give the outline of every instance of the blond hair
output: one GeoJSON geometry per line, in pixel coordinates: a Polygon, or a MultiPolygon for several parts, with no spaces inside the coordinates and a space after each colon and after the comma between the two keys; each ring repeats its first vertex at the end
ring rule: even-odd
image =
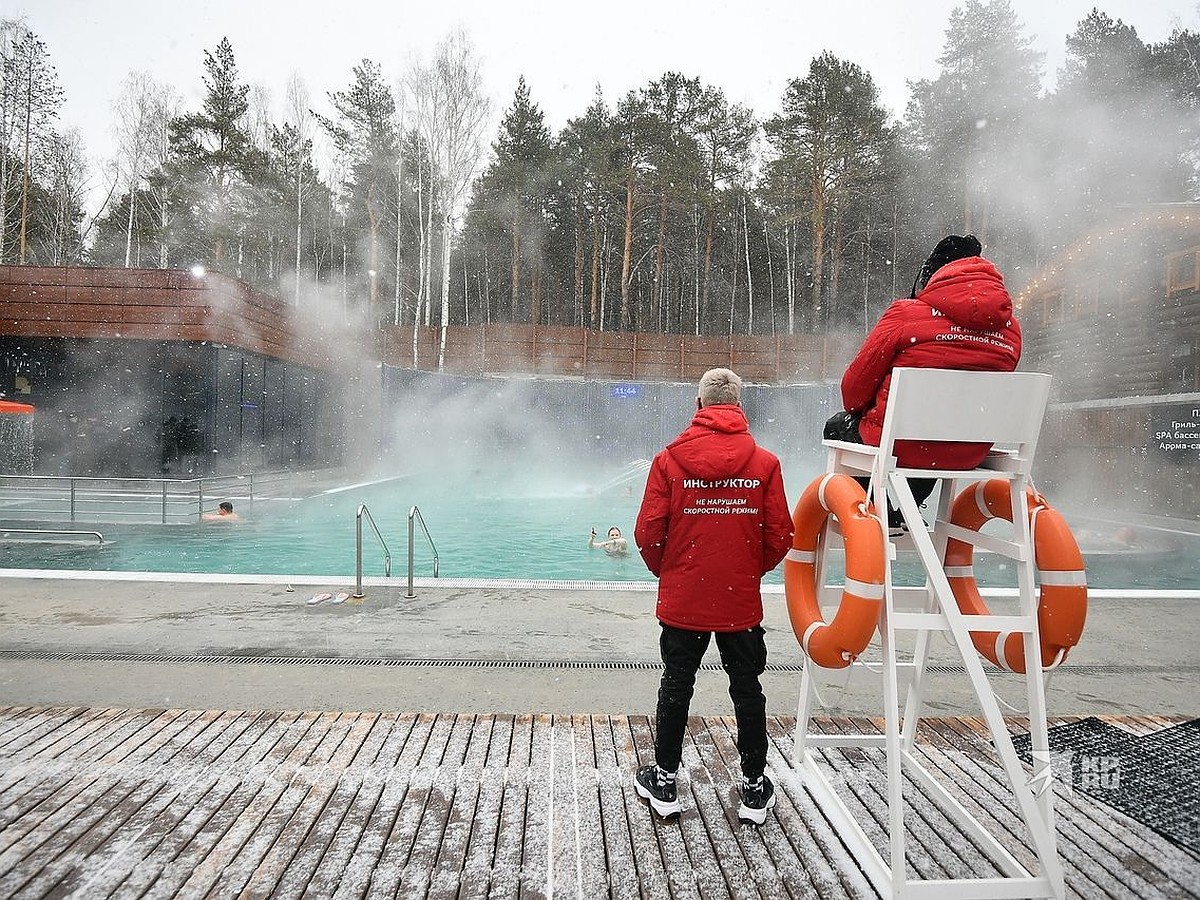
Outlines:
{"type": "Polygon", "coordinates": [[[735,405],[739,404],[742,390],[742,380],[738,375],[728,368],[714,368],[706,372],[700,379],[698,397],[702,406],[706,406],[722,404],[735,405]]]}

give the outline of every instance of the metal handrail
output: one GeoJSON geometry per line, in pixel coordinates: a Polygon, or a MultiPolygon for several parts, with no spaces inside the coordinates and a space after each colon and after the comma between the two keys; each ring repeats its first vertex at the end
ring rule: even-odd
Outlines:
{"type": "MultiPolygon", "coordinates": [[[[356,589],[353,597],[358,600],[365,596],[362,589],[362,521],[365,516],[384,550],[385,568],[385,577],[391,577],[391,554],[374,520],[365,504],[360,504],[356,513],[356,589]]],[[[410,555],[410,573],[411,571],[411,553],[410,555]]]]}
{"type": "Polygon", "coordinates": [[[9,501],[4,518],[40,522],[66,521],[75,523],[98,522],[148,524],[191,524],[203,516],[206,499],[218,495],[228,496],[233,490],[239,498],[254,502],[256,486],[253,472],[239,475],[209,476],[181,479],[116,476],[48,476],[0,475],[0,501],[9,501]]]}
{"type": "Polygon", "coordinates": [[[437,551],[429,531],[417,506],[410,507],[408,518],[408,591],[405,597],[410,599],[415,597],[414,586],[414,537],[415,533],[414,522],[419,521],[423,532],[433,554],[433,577],[438,578],[439,560],[437,551]]]}
{"type": "Polygon", "coordinates": [[[35,535],[67,535],[81,537],[96,537],[99,546],[103,544],[105,540],[101,532],[91,531],[59,530],[33,529],[20,529],[0,528],[0,535],[20,534],[35,535]]]}

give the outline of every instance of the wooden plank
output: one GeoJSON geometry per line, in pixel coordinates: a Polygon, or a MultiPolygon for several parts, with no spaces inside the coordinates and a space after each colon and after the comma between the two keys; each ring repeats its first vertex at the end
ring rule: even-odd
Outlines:
{"type": "Polygon", "coordinates": [[[69,831],[63,830],[56,837],[58,853],[25,889],[35,896],[51,893],[87,896],[94,893],[94,881],[123,859],[125,847],[139,839],[146,824],[144,811],[162,804],[162,796],[174,793],[170,782],[162,774],[197,745],[207,745],[228,724],[227,720],[214,728],[223,715],[218,711],[200,711],[186,710],[166,728],[156,731],[138,750],[138,758],[124,762],[111,773],[114,783],[98,798],[89,805],[87,815],[71,822],[69,831]],[[79,836],[64,848],[65,838],[70,832],[79,836]]]}
{"type": "MultiPolygon", "coordinates": [[[[783,835],[820,897],[875,897],[876,893],[858,867],[854,865],[836,832],[790,765],[796,720],[777,717],[768,717],[768,736],[771,742],[768,753],[768,767],[776,776],[776,786],[782,797],[774,812],[783,835]]],[[[786,848],[781,842],[775,851],[782,856],[786,854],[786,848]]]]}
{"type": "MultiPolygon", "coordinates": [[[[923,847],[940,870],[939,874],[924,876],[929,878],[1000,877],[1003,873],[936,804],[911,777],[905,774],[903,778],[904,818],[907,844],[915,844],[923,847]]],[[[881,736],[887,732],[883,718],[856,718],[847,726],[864,735],[881,736]]],[[[882,751],[872,754],[879,771],[879,783],[886,787],[886,754],[882,751]]],[[[886,804],[886,793],[882,799],[886,804]]]]}
{"type": "MultiPolygon", "coordinates": [[[[704,829],[704,836],[696,841],[699,845],[712,847],[721,882],[733,896],[762,896],[761,886],[753,879],[742,845],[736,835],[743,829],[736,816],[736,808],[731,813],[729,806],[739,794],[737,785],[716,749],[703,719],[692,716],[684,736],[684,757],[689,773],[688,782],[697,817],[704,829]]],[[[702,884],[701,895],[706,893],[702,884]]],[[[735,779],[740,785],[740,775],[735,779]]]]}
{"type": "Polygon", "coordinates": [[[453,716],[431,716],[431,728],[418,758],[409,760],[403,772],[407,777],[407,789],[384,838],[379,857],[370,875],[367,897],[391,897],[397,894],[400,881],[412,850],[415,838],[439,772],[438,766],[453,731],[454,721],[453,716]]]}
{"type": "Polygon", "coordinates": [[[23,753],[31,758],[39,753],[34,744],[51,732],[75,723],[76,728],[81,721],[91,717],[95,711],[85,707],[56,707],[52,708],[29,708],[20,710],[10,722],[6,719],[6,728],[0,736],[0,760],[7,762],[4,771],[0,773],[0,786],[9,780],[10,773],[7,763],[18,759],[23,753]]]}
{"type": "Polygon", "coordinates": [[[332,897],[344,885],[344,891],[360,890],[368,882],[379,848],[372,848],[370,840],[359,850],[369,824],[392,814],[407,784],[407,769],[396,775],[406,749],[411,753],[414,744],[423,744],[428,735],[428,726],[424,723],[414,739],[414,729],[418,724],[418,716],[407,715],[380,717],[385,729],[382,742],[374,758],[363,775],[362,782],[307,884],[303,895],[320,898],[332,897]]]}
{"type": "Polygon", "coordinates": [[[553,801],[553,777],[551,747],[553,718],[548,715],[536,715],[532,717],[528,768],[526,780],[525,814],[523,828],[522,859],[518,897],[524,898],[545,898],[551,894],[552,861],[550,856],[553,801]]]}
{"type": "Polygon", "coordinates": [[[110,815],[112,810],[137,789],[137,779],[124,780],[120,764],[129,759],[134,764],[173,740],[178,732],[197,716],[176,710],[132,714],[125,719],[127,727],[116,731],[97,761],[81,761],[71,778],[43,802],[24,815],[20,824],[6,827],[2,836],[11,841],[0,856],[0,896],[10,896],[26,888],[65,848],[69,850],[98,821],[110,815]]]}
{"type": "Polygon", "coordinates": [[[27,785],[28,789],[3,798],[4,805],[0,815],[0,865],[13,844],[24,838],[35,826],[59,812],[94,783],[99,774],[95,767],[77,764],[99,742],[105,747],[121,742],[144,727],[144,722],[135,715],[123,710],[107,709],[90,718],[78,729],[71,729],[46,744],[43,750],[55,764],[42,769],[36,766],[36,780],[27,785]]]}
{"type": "Polygon", "coordinates": [[[445,828],[430,874],[428,897],[457,898],[461,887],[470,883],[464,871],[469,847],[476,828],[485,827],[479,807],[483,784],[501,775],[488,769],[486,763],[490,753],[493,735],[494,717],[487,715],[474,716],[466,750],[456,780],[456,786],[445,828]]]}
{"type": "Polygon", "coordinates": [[[639,886],[643,897],[661,897],[670,895],[670,882],[649,807],[635,792],[633,779],[638,767],[653,762],[653,746],[639,747],[635,740],[632,724],[627,716],[614,716],[608,718],[608,730],[611,735],[611,755],[603,742],[597,742],[598,750],[604,751],[604,764],[613,766],[612,782],[606,781],[605,802],[603,806],[606,845],[617,848],[616,853],[622,853],[628,835],[629,851],[635,866],[636,884],[627,887],[639,886]]]}
{"type": "Polygon", "coordinates": [[[488,897],[513,898],[519,895],[522,876],[525,824],[528,801],[531,757],[533,750],[533,716],[524,714],[513,717],[512,721],[496,837],[494,859],[488,887],[488,897]]]}
{"type": "Polygon", "coordinates": [[[594,725],[598,717],[575,715],[563,722],[570,727],[571,765],[572,779],[568,796],[573,799],[575,832],[573,838],[576,849],[576,882],[582,897],[612,897],[617,894],[612,885],[614,877],[627,878],[632,867],[627,867],[618,877],[614,865],[610,864],[605,843],[601,811],[600,774],[594,725]]]}
{"type": "Polygon", "coordinates": [[[180,889],[180,893],[202,895],[211,890],[226,895],[240,890],[280,829],[290,816],[307,788],[299,777],[307,766],[325,763],[344,738],[343,714],[334,712],[304,714],[301,718],[307,726],[303,737],[286,757],[276,760],[229,828],[214,845],[210,853],[198,864],[180,889]]]}
{"type": "MultiPolygon", "coordinates": [[[[196,818],[199,801],[204,797],[204,789],[197,784],[216,780],[217,772],[225,770],[237,761],[246,746],[253,742],[248,736],[254,733],[255,715],[237,712],[221,713],[215,724],[186,746],[188,759],[185,773],[193,776],[187,780],[173,778],[169,772],[162,779],[164,789],[152,801],[143,806],[126,826],[137,838],[112,841],[105,856],[88,874],[88,892],[100,896],[120,888],[134,896],[153,881],[174,847],[180,846],[187,831],[179,831],[180,824],[196,818]]],[[[259,725],[258,734],[265,730],[265,725],[259,725]]]]}
{"type": "Polygon", "coordinates": [[[221,890],[243,892],[251,896],[275,896],[281,893],[277,888],[284,872],[318,821],[326,814],[329,801],[340,784],[347,767],[360,751],[377,718],[371,714],[345,713],[334,725],[314,755],[298,772],[254,837],[252,844],[259,845],[249,854],[243,850],[238,861],[246,865],[255,864],[243,884],[226,880],[221,890]]]}
{"type": "Polygon", "coordinates": [[[489,883],[497,866],[496,851],[504,787],[508,777],[508,762],[512,747],[513,717],[508,715],[486,717],[490,722],[486,757],[483,761],[475,806],[475,816],[466,845],[457,895],[462,900],[477,900],[488,896],[489,883]]]}
{"type": "MultiPolygon", "coordinates": [[[[412,833],[410,848],[404,860],[399,886],[400,896],[425,896],[429,890],[445,843],[451,843],[450,856],[457,857],[453,872],[447,872],[447,879],[452,891],[456,890],[461,866],[461,848],[469,834],[469,821],[473,818],[475,797],[478,790],[478,778],[464,777],[463,768],[475,736],[476,716],[461,714],[445,717],[453,723],[442,753],[429,761],[434,773],[424,811],[418,819],[412,833]],[[450,830],[455,808],[460,803],[462,816],[455,833],[450,830]]],[[[477,748],[477,753],[486,754],[486,735],[482,749],[477,748]]],[[[401,840],[407,840],[407,834],[401,834],[401,840]]]]}
{"type": "MultiPolygon", "coordinates": [[[[399,755],[387,771],[384,781],[384,789],[363,824],[357,843],[346,864],[344,882],[334,882],[335,896],[348,896],[361,897],[369,885],[374,885],[379,878],[388,876],[393,889],[399,878],[399,870],[393,862],[394,875],[382,870],[389,844],[389,836],[407,799],[413,780],[413,771],[433,738],[437,717],[425,712],[409,721],[399,755]]],[[[313,883],[308,892],[313,893],[313,883]]]]}
{"type": "MultiPolygon", "coordinates": [[[[1094,860],[1108,874],[1098,873],[1090,878],[1109,884],[1112,872],[1117,873],[1114,882],[1142,896],[1170,896],[1182,866],[1197,862],[1188,852],[1160,840],[1148,829],[1086,794],[1056,785],[1055,806],[1060,833],[1064,832],[1064,818],[1089,840],[1086,844],[1075,843],[1068,849],[1059,847],[1068,867],[1084,868],[1084,860],[1094,860]]],[[[1103,721],[1134,734],[1148,734],[1186,719],[1179,717],[1137,716],[1133,717],[1102,717],[1103,721]]],[[[973,718],[966,723],[947,722],[947,727],[955,728],[968,727],[982,739],[981,728],[986,730],[985,724],[973,718]]],[[[1013,727],[1019,732],[1027,731],[1027,722],[1017,719],[1013,727]]],[[[1052,720],[1052,726],[1078,721],[1080,717],[1052,720]]]]}
{"type": "MultiPolygon", "coordinates": [[[[710,875],[715,862],[708,853],[708,867],[704,870],[691,859],[682,824],[684,816],[694,819],[696,815],[694,807],[681,813],[678,818],[666,820],[659,819],[646,802],[639,800],[641,818],[650,825],[660,852],[670,897],[704,897],[700,879],[710,875]]],[[[646,716],[632,716],[627,719],[637,757],[629,771],[634,773],[638,767],[655,762],[653,731],[646,716]]],[[[688,768],[685,760],[681,762],[677,780],[677,790],[682,802],[686,800],[688,768]]],[[[650,851],[638,843],[638,852],[650,851]]],[[[694,834],[693,826],[687,830],[694,834]]]]}
{"type": "MultiPolygon", "coordinates": [[[[1015,839],[1023,844],[1029,840],[1026,827],[1018,812],[1005,773],[993,751],[984,742],[989,733],[986,724],[980,719],[968,725],[965,719],[945,720],[946,734],[966,758],[975,760],[979,766],[980,778],[978,785],[990,793],[998,808],[1003,808],[1011,816],[1009,828],[1015,839]]],[[[1056,795],[1056,827],[1060,858],[1064,867],[1064,876],[1074,889],[1085,896],[1113,897],[1112,888],[1122,882],[1102,874],[1096,867],[1088,865],[1086,851],[1082,848],[1091,843],[1070,814],[1066,816],[1062,798],[1056,795]]]]}
{"type": "MultiPolygon", "coordinates": [[[[7,895],[172,896],[199,893],[257,896],[359,896],[370,891],[411,896],[548,896],[669,896],[870,897],[874,894],[787,763],[791,747],[788,720],[769,718],[769,766],[780,800],[763,828],[736,823],[738,763],[732,718],[691,719],[680,782],[686,811],[679,820],[658,821],[632,791],[631,773],[653,755],[650,721],[601,716],[511,717],[275,714],[204,711],[57,711],[13,710],[9,714],[42,733],[29,736],[61,770],[54,791],[11,827],[35,832],[0,868],[0,891],[7,895]],[[67,721],[95,726],[72,739],[63,733],[67,721]]],[[[1058,826],[1069,890],[1083,896],[1179,897],[1200,875],[1200,861],[1090,798],[1077,793],[1058,800],[1058,826]]],[[[964,805],[989,824],[1020,859],[1032,862],[1020,824],[978,720],[930,720],[922,721],[916,751],[964,805]]],[[[928,797],[916,796],[909,817],[909,830],[946,873],[957,874],[948,853],[965,840],[926,808],[928,797]]],[[[834,783],[849,799],[884,810],[879,759],[841,755],[834,783]]],[[[1177,718],[1142,716],[1108,720],[1131,733],[1147,734],[1175,723],[1177,718]]],[[[878,733],[878,720],[822,720],[821,728],[878,733]]]]}
{"type": "Polygon", "coordinates": [[[347,744],[357,741],[352,757],[341,770],[332,770],[322,786],[332,779],[332,788],[324,805],[310,813],[308,831],[302,838],[293,838],[295,851],[273,890],[278,896],[297,897],[303,894],[347,819],[394,725],[394,718],[375,714],[363,714],[358,733],[348,737],[347,744]],[[367,733],[360,734],[363,727],[367,733]]]}
{"type": "Polygon", "coordinates": [[[309,737],[318,718],[311,713],[269,716],[267,731],[255,745],[250,764],[239,767],[211,785],[211,796],[206,796],[183,844],[163,867],[153,885],[154,892],[163,896],[179,895],[189,882],[198,889],[203,884],[210,888],[233,850],[246,838],[243,833],[235,830],[240,819],[263,791],[276,783],[281,769],[293,755],[304,759],[319,735],[309,737]]]}
{"type": "Polygon", "coordinates": [[[703,720],[694,734],[698,750],[706,760],[714,782],[722,786],[721,796],[726,798],[725,814],[734,838],[745,861],[747,876],[753,881],[761,895],[803,897],[812,889],[798,858],[790,847],[770,840],[773,831],[781,827],[782,807],[791,805],[791,799],[776,785],[777,806],[762,826],[744,825],[738,821],[736,805],[740,805],[741,766],[740,757],[731,728],[736,728],[731,719],[724,717],[710,717],[703,720]]]}

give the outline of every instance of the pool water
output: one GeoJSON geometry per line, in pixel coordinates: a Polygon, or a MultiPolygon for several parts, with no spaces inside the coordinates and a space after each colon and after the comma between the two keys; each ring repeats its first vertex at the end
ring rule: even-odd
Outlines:
{"type": "MultiPolygon", "coordinates": [[[[583,481],[564,475],[523,483],[501,474],[491,477],[476,472],[473,479],[426,477],[401,478],[298,500],[258,500],[253,503],[237,502],[238,522],[221,521],[185,526],[80,525],[102,532],[105,542],[100,546],[41,543],[0,543],[0,567],[116,571],[349,576],[355,573],[355,515],[360,504],[365,504],[392,556],[392,577],[406,578],[408,512],[417,505],[438,553],[441,577],[597,580],[638,580],[650,577],[634,547],[629,557],[618,560],[586,546],[593,526],[602,537],[614,524],[631,540],[643,483],[599,492],[583,481]]],[[[363,517],[363,571],[366,576],[384,575],[384,547],[363,517]]],[[[418,525],[414,547],[414,572],[419,576],[433,575],[433,551],[418,525]]]]}
{"type": "MultiPolygon", "coordinates": [[[[321,494],[301,500],[263,500],[237,504],[241,519],[183,526],[85,525],[104,533],[104,545],[0,542],[0,568],[354,577],[355,569],[355,512],[365,503],[392,556],[392,578],[407,576],[407,520],[409,508],[417,505],[437,548],[440,576],[449,578],[608,581],[648,581],[652,578],[633,545],[633,530],[645,476],[614,488],[598,489],[612,473],[542,473],[537,477],[517,478],[507,469],[491,473],[475,471],[468,476],[412,476],[321,494]],[[620,560],[586,546],[593,526],[602,538],[612,524],[620,527],[632,545],[629,557],[620,560]]],[[[1200,538],[1174,533],[1140,552],[1087,554],[1088,582],[1094,588],[1200,588],[1200,538]]],[[[975,561],[981,586],[1015,587],[1015,573],[1000,560],[981,553],[975,561]]],[[[384,549],[363,519],[363,574],[371,578],[384,575],[384,549]]],[[[433,553],[419,527],[415,539],[415,575],[433,576],[433,553]]],[[[903,557],[894,570],[897,584],[919,583],[915,561],[903,557]]],[[[792,500],[809,477],[797,474],[784,477],[792,500]]],[[[829,567],[831,583],[841,576],[840,554],[834,554],[829,567]]],[[[766,576],[767,583],[782,583],[782,567],[766,576]]]]}

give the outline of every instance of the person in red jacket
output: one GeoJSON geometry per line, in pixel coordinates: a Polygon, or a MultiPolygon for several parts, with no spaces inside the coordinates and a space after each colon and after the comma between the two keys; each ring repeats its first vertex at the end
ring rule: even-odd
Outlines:
{"type": "Polygon", "coordinates": [[[680,813],[675,781],[696,673],[713,634],[728,678],[737,722],[737,740],[743,777],[739,818],[761,824],[775,803],[774,787],[764,772],[767,752],[766,701],[759,679],[767,664],[760,585],[762,576],[776,567],[791,547],[793,530],[778,458],[755,442],[740,404],[742,382],[734,372],[720,368],[707,371],[699,382],[698,410],[689,427],[653,459],[633,536],[650,571],[659,578],[656,615],[661,625],[660,648],[664,666],[657,702],[655,764],[642,767],[636,772],[635,789],[661,817],[680,813]]]}
{"type": "MultiPolygon", "coordinates": [[[[844,373],[841,385],[844,408],[825,424],[824,437],[879,446],[893,368],[901,367],[934,368],[986,371],[1015,371],[1021,353],[1021,330],[1001,274],[991,262],[981,256],[982,246],[974,235],[950,235],[940,240],[919,272],[910,297],[892,301],[844,373]]],[[[921,468],[972,468],[983,460],[991,446],[980,443],[898,441],[896,447],[898,465],[921,468]]],[[[935,484],[934,479],[909,479],[917,504],[926,501],[935,484]]],[[[889,527],[895,530],[902,526],[900,514],[889,506],[889,527]]]]}

